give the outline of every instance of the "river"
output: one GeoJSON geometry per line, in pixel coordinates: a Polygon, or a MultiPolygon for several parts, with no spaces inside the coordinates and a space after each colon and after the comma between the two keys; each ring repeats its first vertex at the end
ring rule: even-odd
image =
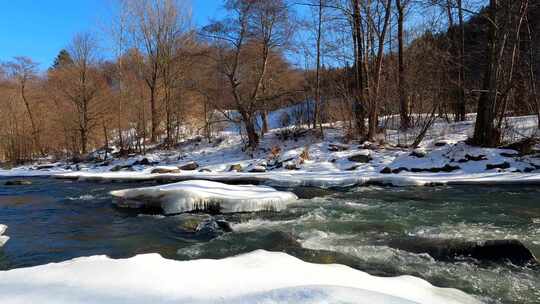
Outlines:
{"type": "Polygon", "coordinates": [[[233,232],[228,233],[219,229],[193,229],[193,221],[202,216],[189,214],[170,216],[151,215],[115,208],[108,191],[139,186],[144,184],[109,184],[78,182],[35,177],[31,186],[0,187],[0,224],[8,225],[7,235],[12,239],[0,251],[0,269],[4,270],[62,261],[77,257],[95,255],[108,255],[114,258],[124,258],[143,253],[157,252],[168,258],[181,260],[225,257],[259,249],[284,251],[307,261],[321,263],[340,263],[381,276],[408,274],[423,278],[437,286],[457,288],[477,296],[486,303],[540,303],[540,268],[518,266],[508,263],[488,263],[466,258],[449,261],[439,261],[424,253],[418,254],[395,248],[394,243],[413,242],[418,239],[443,241],[448,240],[477,241],[501,239],[518,239],[539,258],[540,254],[540,189],[536,187],[420,187],[401,188],[381,187],[361,187],[341,192],[297,190],[304,198],[280,213],[269,212],[236,214],[223,216],[231,225],[233,232]]]}

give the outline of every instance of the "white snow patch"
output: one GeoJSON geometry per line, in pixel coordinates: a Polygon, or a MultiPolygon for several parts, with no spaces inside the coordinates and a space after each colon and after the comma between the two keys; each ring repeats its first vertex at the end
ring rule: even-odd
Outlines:
{"type": "Polygon", "coordinates": [[[6,225],[0,224],[0,247],[2,247],[9,239],[9,237],[3,235],[5,231],[6,231],[8,227],[6,225]]]}
{"type": "Polygon", "coordinates": [[[80,258],[60,263],[0,272],[0,303],[10,304],[21,303],[61,304],[96,303],[267,303],[388,303],[405,304],[422,303],[429,304],[480,303],[475,298],[455,289],[438,288],[421,279],[409,276],[388,278],[376,277],[343,265],[324,265],[307,263],[284,253],[259,250],[251,253],[220,260],[203,260],[181,261],[167,260],[156,254],[140,255],[129,259],[115,260],[102,256],[80,258]]]}
{"type": "Polygon", "coordinates": [[[286,205],[297,200],[297,196],[290,192],[278,191],[270,187],[265,186],[243,185],[229,185],[217,182],[197,180],[186,181],[170,184],[151,187],[112,191],[111,194],[119,199],[117,204],[122,207],[134,208],[149,207],[159,207],[163,210],[165,214],[172,214],[190,211],[205,209],[209,207],[218,205],[220,212],[224,213],[241,212],[247,212],[269,210],[278,211],[284,209],[286,205]]]}

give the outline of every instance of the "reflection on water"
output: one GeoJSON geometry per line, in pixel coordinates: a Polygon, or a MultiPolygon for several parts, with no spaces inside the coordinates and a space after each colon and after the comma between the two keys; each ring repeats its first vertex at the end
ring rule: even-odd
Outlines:
{"type": "Polygon", "coordinates": [[[284,251],[308,261],[323,263],[341,263],[379,275],[411,274],[424,278],[437,286],[454,287],[479,296],[488,303],[537,303],[540,298],[540,270],[506,264],[482,264],[467,260],[452,262],[437,261],[426,254],[415,254],[388,246],[391,241],[419,238],[440,240],[457,239],[476,241],[491,239],[519,239],[536,255],[540,255],[540,188],[497,187],[385,188],[374,187],[361,188],[343,193],[320,193],[326,196],[304,199],[281,213],[251,213],[228,215],[224,218],[231,222],[234,233],[227,233],[213,229],[197,229],[196,215],[184,215],[166,217],[159,215],[143,215],[114,208],[107,192],[117,189],[134,187],[134,184],[110,184],[72,183],[50,179],[35,179],[32,186],[0,187],[0,222],[9,226],[10,241],[0,252],[0,269],[9,269],[60,261],[82,256],[105,254],[115,258],[126,257],[141,253],[158,252],[166,257],[175,259],[220,258],[259,249],[284,251]]]}

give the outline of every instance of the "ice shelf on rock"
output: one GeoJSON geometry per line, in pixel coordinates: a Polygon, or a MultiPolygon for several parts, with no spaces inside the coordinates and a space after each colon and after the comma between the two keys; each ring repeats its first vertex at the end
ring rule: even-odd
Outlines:
{"type": "Polygon", "coordinates": [[[465,304],[480,303],[475,298],[455,289],[435,287],[424,280],[410,276],[386,278],[373,276],[343,265],[327,265],[307,263],[284,253],[259,250],[247,254],[219,260],[204,260],[178,261],[165,259],[157,254],[147,254],[120,260],[114,260],[104,256],[83,257],[60,263],[0,272],[0,303],[7,304],[23,303],[60,304],[98,303],[102,304],[119,303],[267,303],[336,303],[375,304],[379,303],[406,304],[465,304]]]}
{"type": "Polygon", "coordinates": [[[284,209],[286,205],[297,200],[297,196],[290,192],[278,191],[273,188],[266,186],[244,185],[229,185],[217,182],[200,180],[191,180],[181,182],[151,187],[129,189],[113,191],[110,194],[117,198],[117,206],[131,208],[161,208],[165,214],[171,214],[199,210],[216,210],[223,213],[262,211],[268,210],[277,211],[284,209]]]}

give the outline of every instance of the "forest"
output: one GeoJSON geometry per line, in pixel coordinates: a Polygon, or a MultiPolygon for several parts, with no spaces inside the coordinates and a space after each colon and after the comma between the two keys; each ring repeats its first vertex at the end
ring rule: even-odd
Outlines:
{"type": "Polygon", "coordinates": [[[44,70],[31,57],[19,56],[2,62],[0,68],[0,161],[6,164],[19,165],[48,156],[57,159],[85,160],[93,150],[116,148],[119,156],[146,152],[148,148],[172,149],[180,142],[197,134],[211,140],[225,122],[238,124],[247,150],[256,150],[268,130],[268,112],[292,105],[304,105],[306,114],[302,124],[320,139],[325,137],[325,129],[341,121],[345,140],[383,142],[390,118],[399,117],[399,131],[414,130],[411,138],[401,144],[406,147],[417,147],[434,120],[442,118],[450,122],[476,120],[474,132],[468,140],[468,144],[485,147],[498,147],[514,144],[535,144],[535,134],[520,134],[507,123],[508,116],[540,115],[538,90],[540,67],[540,2],[524,0],[227,0],[222,2],[226,15],[203,26],[195,26],[188,1],[162,0],[118,0],[107,30],[80,32],[59,51],[53,65],[44,70]]]}

